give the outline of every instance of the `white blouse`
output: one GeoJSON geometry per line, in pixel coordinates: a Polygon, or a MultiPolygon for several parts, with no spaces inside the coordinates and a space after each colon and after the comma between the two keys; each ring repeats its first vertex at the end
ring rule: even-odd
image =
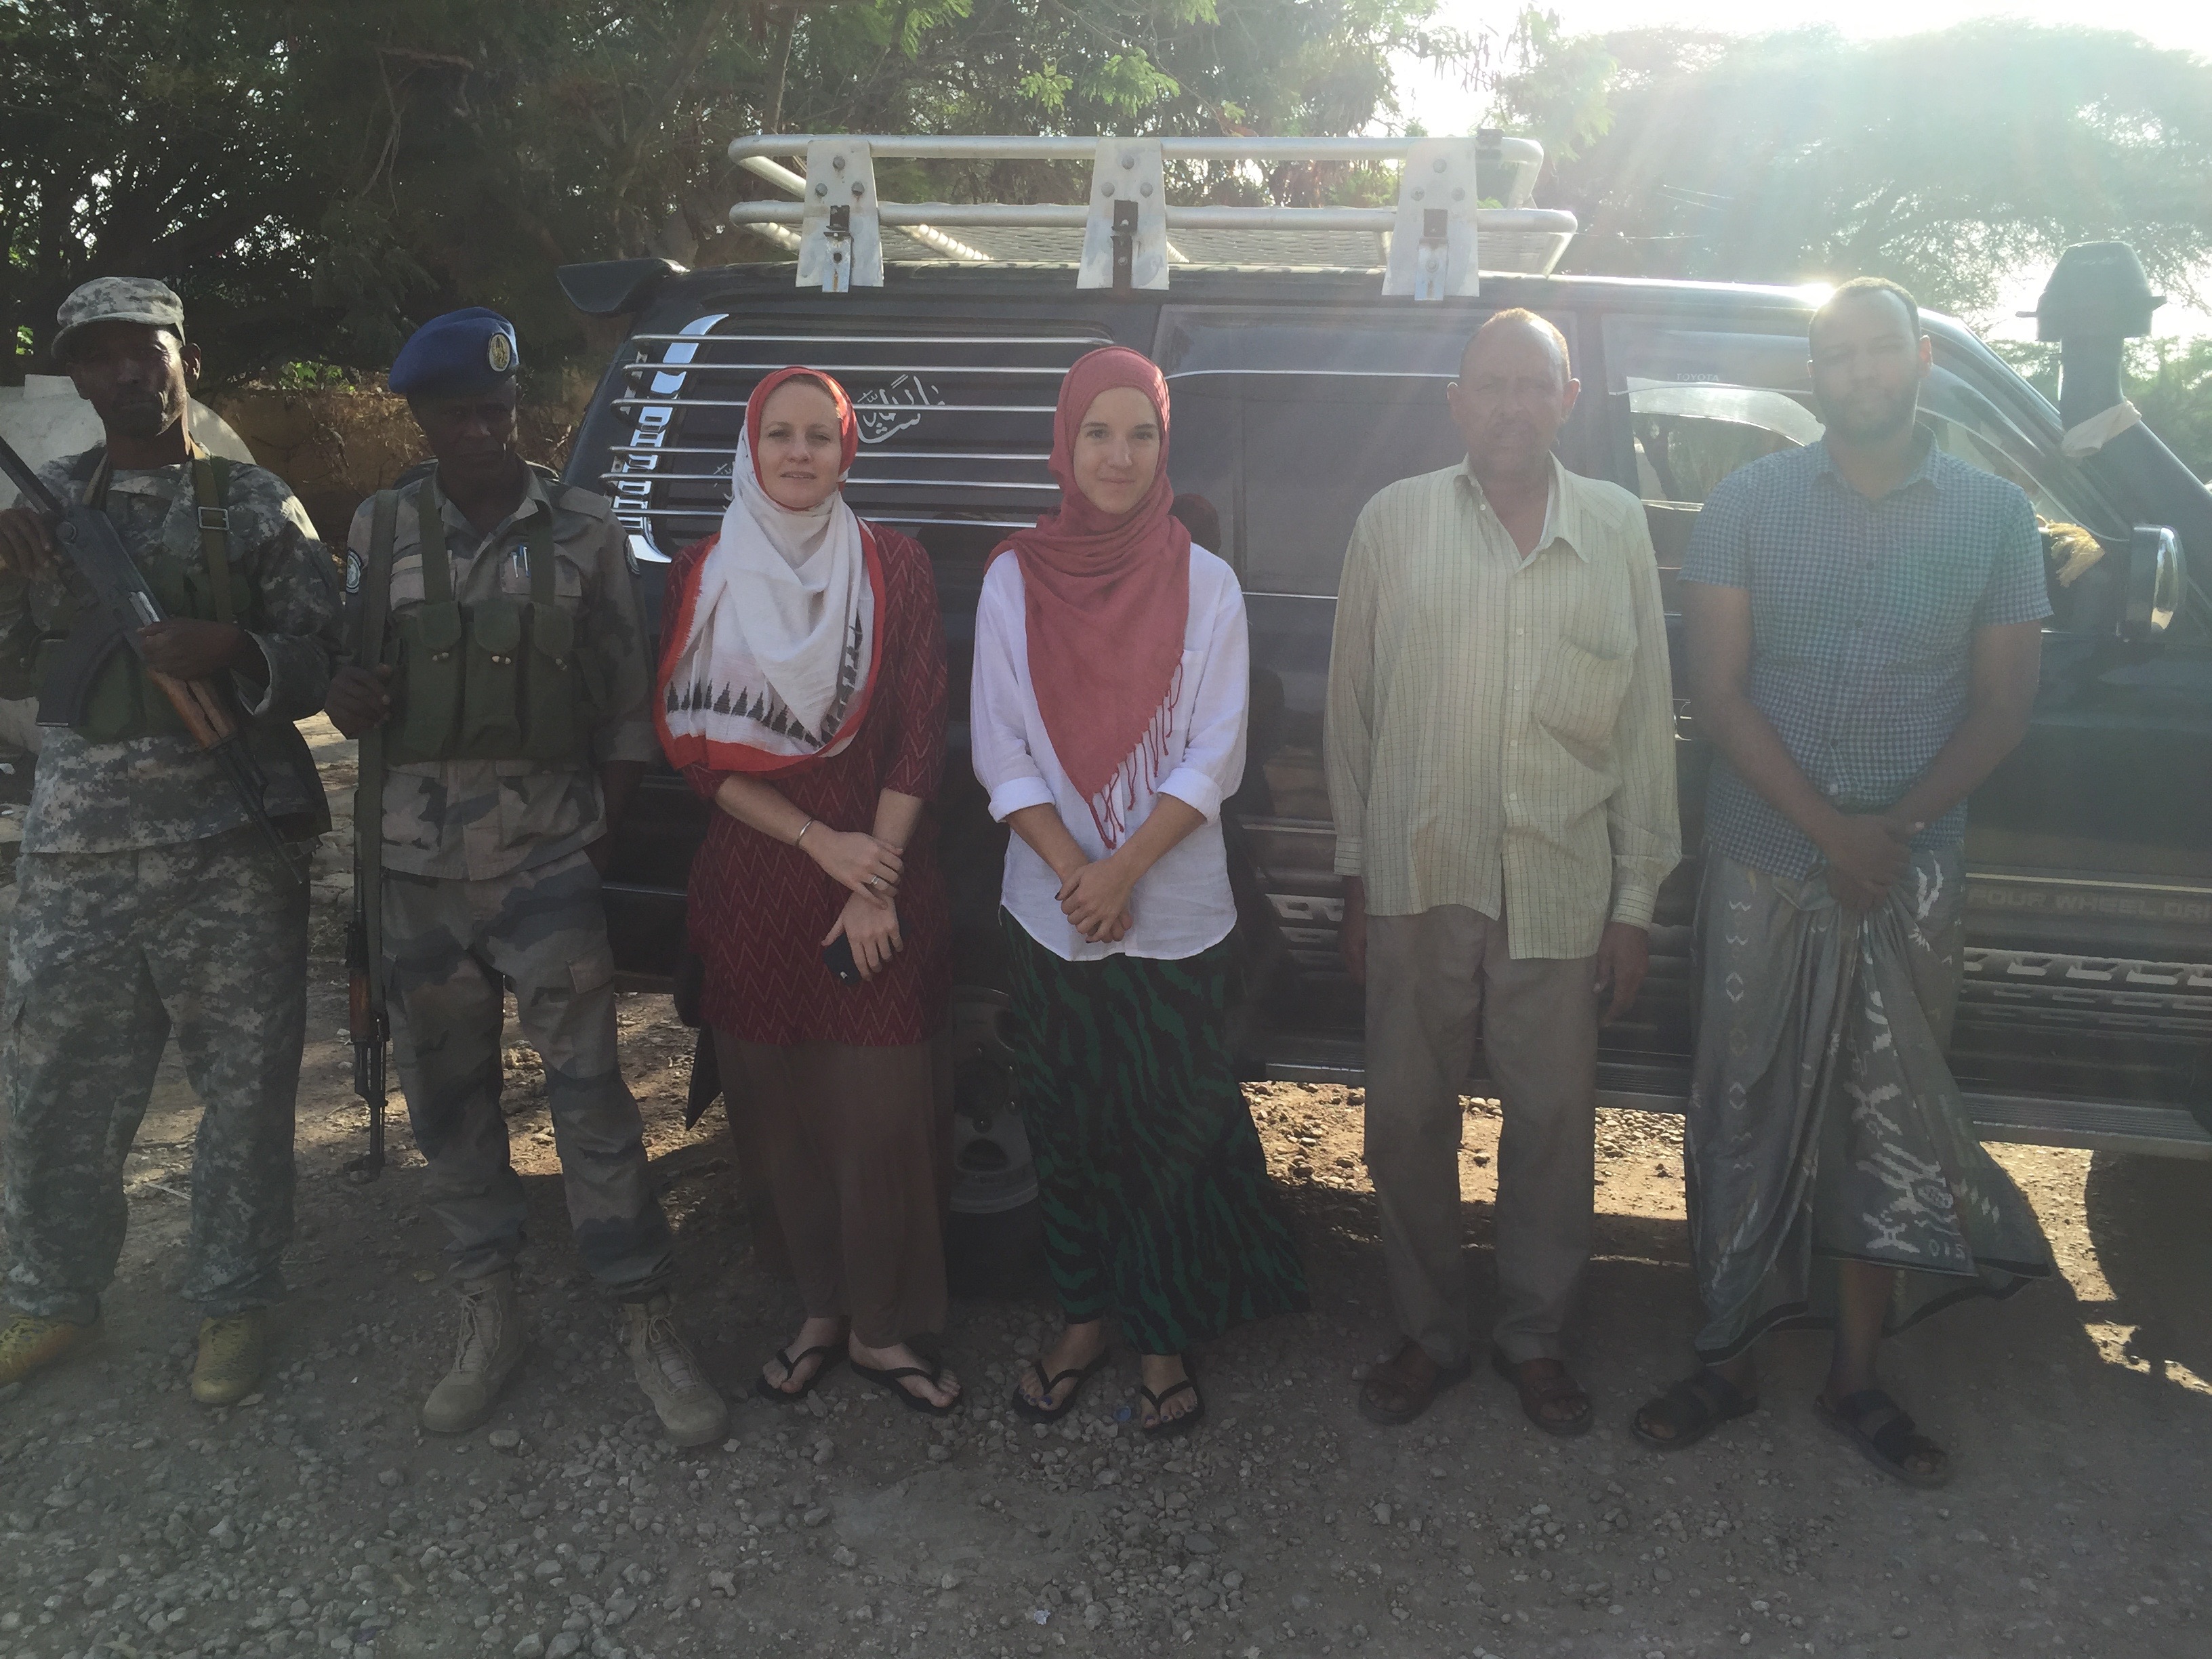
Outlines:
{"type": "MultiPolygon", "coordinates": [[[[1229,565],[1194,544],[1180,689],[1171,708],[1165,763],[1157,791],[1140,788],[1127,821],[1131,834],[1148,817],[1158,794],[1172,795],[1202,813],[1205,822],[1157,861],[1133,890],[1131,931],[1117,943],[1085,940],[1062,913],[1057,896],[1060,884],[1044,860],[1018,835],[1009,836],[1001,902],[1034,940],[1066,961],[1094,960],[1116,954],[1175,961],[1195,955],[1226,938],[1237,921],[1220,822],[1221,804],[1242,782],[1249,700],[1249,647],[1243,593],[1229,565]]],[[[970,708],[972,761],[996,822],[1030,806],[1052,805],[1085,854],[1096,860],[1107,852],[1089,808],[1067,778],[1048,737],[1032,685],[1027,654],[1024,583],[1017,557],[1004,555],[992,562],[982,584],[976,623],[970,708]]]]}

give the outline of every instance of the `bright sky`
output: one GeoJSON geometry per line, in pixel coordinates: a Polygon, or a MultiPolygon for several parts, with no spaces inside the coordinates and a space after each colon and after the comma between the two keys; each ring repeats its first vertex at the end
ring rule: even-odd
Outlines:
{"type": "MultiPolygon", "coordinates": [[[[1747,34],[1825,24],[1849,36],[1869,38],[1930,31],[1980,17],[2008,17],[2035,24],[2088,23],[2132,29],[2160,46],[2183,49],[2212,58],[2212,4],[2204,0],[2150,0],[2100,13],[2079,0],[1542,0],[1571,33],[1601,33],[1647,27],[1676,26],[1747,34]]],[[[1457,90],[1444,78],[1427,76],[1411,65],[1401,87],[1409,113],[1433,131],[1449,131],[1463,120],[1457,90]]],[[[1438,20],[1469,28],[1509,29],[1520,8],[1510,0],[1443,0],[1438,20]]],[[[2185,310],[2177,300],[2157,312],[2155,332],[2163,336],[2212,333],[2212,315],[2185,310]]],[[[2005,313],[2033,307],[2046,271],[2021,272],[2015,291],[2005,295],[2005,313]]],[[[1993,332],[2033,339],[2033,323],[2005,321],[1993,332]]]]}

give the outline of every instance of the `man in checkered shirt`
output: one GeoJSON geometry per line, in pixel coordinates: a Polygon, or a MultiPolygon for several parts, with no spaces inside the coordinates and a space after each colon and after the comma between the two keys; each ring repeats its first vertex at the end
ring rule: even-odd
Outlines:
{"type": "Polygon", "coordinates": [[[2002,1296],[2051,1270],[2050,1251],[2028,1205],[1982,1146],[1943,1055],[1959,990],[1964,928],[1966,798],[2023,737],[2038,683],[2041,620],[2050,615],[2040,540],[2030,502],[2018,488],[1944,453],[1915,417],[1932,352],[1911,295],[1890,282],[1862,278],[1840,288],[1811,319],[1810,374],[1826,433],[1819,443],[1751,463],[1724,479],[1706,501],[1683,567],[1681,591],[1692,701],[1716,746],[1698,936],[1702,1008],[1685,1139],[1691,1230],[1707,1322],[1695,1340],[1702,1370],[1639,1410],[1632,1428],[1650,1445],[1677,1449],[1754,1406],[1752,1345],[1768,1330],[1808,1324],[1835,1331],[1832,1370],[1815,1410],[1877,1467],[1913,1486],[1941,1484],[1949,1459],[1875,1382],[1880,1337],[1970,1293],[2002,1296]]]}

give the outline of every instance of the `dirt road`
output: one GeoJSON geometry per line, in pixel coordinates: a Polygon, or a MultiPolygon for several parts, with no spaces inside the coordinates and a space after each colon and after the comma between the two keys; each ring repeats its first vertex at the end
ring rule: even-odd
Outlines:
{"type": "MultiPolygon", "coordinates": [[[[0,1659],[670,1659],[693,1654],[989,1656],[2212,1656],[2204,1579],[2212,1419],[2212,1168],[2026,1148],[2002,1152],[2051,1230],[2064,1277],[2002,1304],[1958,1308],[1893,1345],[1888,1381],[1958,1460],[1950,1489],[1917,1494],[1883,1481],[1812,1418],[1822,1345],[1785,1337],[1769,1353],[1761,1412],[1686,1454],[1648,1454],[1625,1431],[1632,1404],[1684,1367],[1692,1289],[1685,1256],[1677,1126],[1671,1120],[1607,1112],[1601,1121],[1599,1249],[1574,1343],[1600,1428],[1563,1443],[1525,1425],[1501,1382],[1480,1372],[1407,1431],[1370,1428],[1354,1412],[1354,1371],[1392,1345],[1353,1098],[1340,1090],[1257,1085],[1251,1098],[1315,1281],[1313,1312],[1236,1334],[1201,1357],[1211,1422],[1188,1442],[1151,1446],[1127,1423],[1135,1365],[1125,1353],[1056,1431],[1003,1413],[1014,1369],[1050,1329],[1044,1301],[957,1304],[945,1345],[972,1402],[949,1423],[908,1413],[840,1370],[807,1410],[744,1398],[755,1368],[797,1325],[793,1291],[758,1269],[734,1218],[719,1109],[689,1136],[679,1121],[690,1044],[659,997],[625,997],[626,1065],[658,1156],[695,1144],[667,1195],[687,1274],[682,1313],[737,1410],[726,1445],[683,1457],[664,1447],[569,1243],[535,1060],[510,1054],[511,1122],[533,1211],[524,1290],[535,1340],[527,1365],[486,1431],[447,1442],[420,1436],[414,1413],[449,1355],[451,1311],[402,1120],[394,1169],[365,1188],[339,1173],[359,1139],[336,963],[319,963],[301,1112],[300,1224],[276,1373],[246,1406],[207,1413],[183,1391],[193,1318],[174,1297],[196,1108],[171,1063],[129,1165],[132,1234],[100,1345],[86,1360],[0,1395],[0,1659]]],[[[1486,1279],[1497,1116],[1470,1102],[1462,1166],[1470,1237],[1486,1279]]]]}

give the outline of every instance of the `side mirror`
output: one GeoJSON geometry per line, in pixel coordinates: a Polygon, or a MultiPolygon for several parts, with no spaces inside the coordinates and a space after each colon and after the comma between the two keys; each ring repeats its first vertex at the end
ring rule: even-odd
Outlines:
{"type": "Polygon", "coordinates": [[[2166,634],[2179,606],[2183,584],[2182,551],[2177,533],[2171,527],[2137,526],[2131,532],[2128,550],[2124,605],[2116,631],[2122,640],[2135,643],[2154,642],[2166,634]]]}

